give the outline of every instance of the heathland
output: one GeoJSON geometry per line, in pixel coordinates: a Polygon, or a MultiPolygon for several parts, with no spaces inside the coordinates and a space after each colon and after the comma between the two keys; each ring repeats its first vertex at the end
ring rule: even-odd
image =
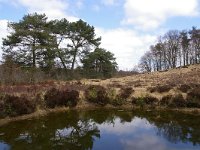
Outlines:
{"type": "Polygon", "coordinates": [[[185,67],[173,69],[167,71],[137,74],[123,77],[106,79],[86,79],[66,81],[49,80],[32,84],[2,85],[0,87],[0,112],[1,118],[20,116],[26,114],[37,114],[37,112],[47,112],[51,110],[62,110],[74,108],[79,109],[99,107],[103,107],[108,108],[108,107],[125,108],[140,108],[148,110],[155,109],[166,109],[189,110],[194,113],[199,112],[200,104],[200,65],[191,65],[185,67]]]}

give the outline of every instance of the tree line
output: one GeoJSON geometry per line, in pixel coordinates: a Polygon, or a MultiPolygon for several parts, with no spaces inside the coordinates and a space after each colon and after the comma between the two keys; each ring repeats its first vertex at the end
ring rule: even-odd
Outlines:
{"type": "Polygon", "coordinates": [[[159,38],[158,42],[154,45],[150,46],[149,51],[146,52],[141,58],[139,65],[142,71],[148,72],[157,71],[161,71],[179,67],[186,66],[192,64],[199,64],[200,62],[200,30],[195,27],[188,31],[186,30],[181,31],[175,30],[171,30],[167,32],[164,36],[159,37],[159,38]]]}
{"type": "Polygon", "coordinates": [[[117,69],[117,64],[115,60],[114,54],[98,46],[101,44],[101,37],[97,37],[95,33],[95,28],[82,20],[79,20],[75,22],[70,22],[64,18],[60,20],[49,20],[45,14],[39,14],[35,13],[26,15],[18,22],[10,22],[8,25],[10,33],[7,37],[3,39],[3,65],[11,62],[21,67],[26,70],[41,70],[50,76],[52,76],[59,71],[73,75],[78,71],[87,76],[93,75],[95,77],[111,77],[117,69]]]}

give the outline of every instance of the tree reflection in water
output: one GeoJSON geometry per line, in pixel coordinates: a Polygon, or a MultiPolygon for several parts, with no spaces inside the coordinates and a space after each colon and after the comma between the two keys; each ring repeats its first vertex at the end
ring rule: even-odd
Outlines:
{"type": "MultiPolygon", "coordinates": [[[[144,118],[154,129],[158,135],[163,137],[172,143],[191,143],[194,145],[200,145],[200,131],[199,127],[200,121],[197,116],[171,112],[164,111],[156,112],[147,112],[139,110],[135,111],[125,111],[121,112],[114,110],[100,110],[78,111],[73,110],[66,113],[51,114],[48,116],[37,119],[27,120],[16,122],[11,123],[0,127],[0,149],[2,149],[1,144],[5,147],[6,143],[11,149],[21,150],[28,149],[50,149],[83,150],[92,149],[96,141],[100,140],[100,132],[99,125],[103,125],[112,126],[114,129],[117,125],[115,126],[117,119],[121,125],[128,124],[135,124],[135,118],[140,119],[144,118]]],[[[134,134],[131,128],[129,134],[134,134]]],[[[101,130],[101,137],[104,133],[101,130]]],[[[131,126],[129,126],[135,128],[137,127],[131,126]]]]}
{"type": "Polygon", "coordinates": [[[95,123],[90,120],[80,120],[78,112],[73,112],[73,116],[71,113],[66,114],[62,114],[58,116],[54,115],[50,115],[49,117],[42,118],[38,120],[23,121],[14,123],[0,128],[0,133],[4,133],[4,135],[0,137],[0,139],[11,146],[11,149],[20,149],[18,150],[25,149],[70,149],[77,150],[81,149],[85,150],[88,149],[92,149],[95,138],[100,138],[100,132],[95,123]]]}
{"type": "Polygon", "coordinates": [[[174,143],[182,142],[185,143],[190,142],[194,145],[200,145],[200,120],[199,118],[200,116],[188,114],[186,114],[178,112],[163,111],[147,112],[138,111],[134,114],[141,117],[142,118],[146,118],[150,123],[154,125],[158,135],[163,137],[169,141],[169,142],[174,143]]]}

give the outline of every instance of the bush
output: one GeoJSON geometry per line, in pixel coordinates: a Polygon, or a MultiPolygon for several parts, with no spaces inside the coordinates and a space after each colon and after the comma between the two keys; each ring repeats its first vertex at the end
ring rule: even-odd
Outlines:
{"type": "Polygon", "coordinates": [[[21,97],[10,95],[6,95],[4,101],[4,113],[7,115],[13,116],[25,114],[29,114],[34,112],[36,108],[36,104],[32,101],[27,99],[27,96],[25,95],[19,96],[21,97]]]}
{"type": "Polygon", "coordinates": [[[142,107],[144,107],[145,104],[144,97],[139,97],[135,98],[137,97],[132,97],[132,104],[135,105],[142,107]]]}
{"type": "Polygon", "coordinates": [[[183,97],[182,94],[176,94],[178,95],[174,95],[171,100],[170,106],[175,107],[186,107],[186,101],[183,97]]]}
{"type": "Polygon", "coordinates": [[[181,92],[186,93],[187,93],[190,88],[191,90],[191,87],[189,85],[183,84],[178,87],[178,88],[181,92]]]}
{"type": "Polygon", "coordinates": [[[61,92],[57,89],[53,88],[48,91],[46,93],[44,97],[45,102],[47,107],[52,108],[56,107],[58,105],[62,105],[61,102],[62,98],[61,100],[62,96],[61,98],[61,92]]]}
{"type": "Polygon", "coordinates": [[[132,87],[125,87],[127,88],[122,88],[120,92],[119,97],[122,99],[126,99],[130,97],[130,96],[133,92],[133,91],[132,87]]]}
{"type": "Polygon", "coordinates": [[[190,87],[195,88],[200,88],[200,84],[196,83],[190,83],[190,87]]]}
{"type": "Polygon", "coordinates": [[[187,107],[196,107],[200,108],[200,88],[194,88],[196,89],[192,89],[187,95],[187,107]]]}
{"type": "Polygon", "coordinates": [[[132,105],[137,105],[137,98],[133,97],[131,99],[132,105]]]}
{"type": "Polygon", "coordinates": [[[4,105],[3,101],[0,100],[0,116],[4,115],[3,114],[4,109],[4,105]]]}
{"type": "Polygon", "coordinates": [[[66,96],[67,94],[68,106],[73,107],[74,107],[78,104],[79,98],[79,92],[75,90],[70,90],[72,91],[65,91],[66,96]]]}
{"type": "Polygon", "coordinates": [[[160,101],[160,105],[163,106],[169,106],[170,102],[172,98],[172,95],[166,95],[165,97],[164,95],[160,101]]]}
{"type": "Polygon", "coordinates": [[[192,108],[196,108],[194,107],[199,108],[200,108],[200,100],[196,98],[191,97],[187,97],[187,107],[192,108]]]}
{"type": "Polygon", "coordinates": [[[159,100],[155,97],[148,95],[147,95],[143,97],[136,97],[138,98],[133,97],[132,99],[132,103],[133,105],[137,105],[141,106],[148,105],[154,106],[157,105],[159,100]]]}
{"type": "Polygon", "coordinates": [[[108,93],[108,96],[110,104],[114,105],[115,106],[119,106],[123,105],[126,101],[126,97],[127,98],[131,95],[129,95],[130,93],[129,89],[126,89],[123,88],[123,91],[122,88],[119,94],[117,94],[116,89],[114,89],[110,88],[112,89],[107,89],[108,93]],[[124,92],[126,91],[127,90],[127,91],[129,94],[125,94],[124,92]]]}
{"type": "Polygon", "coordinates": [[[157,92],[156,91],[156,87],[148,87],[147,90],[148,91],[151,93],[157,92]]]}
{"type": "Polygon", "coordinates": [[[187,95],[191,97],[196,97],[194,98],[200,99],[200,86],[199,88],[195,88],[193,89],[189,92],[188,93],[187,95]]]}
{"type": "Polygon", "coordinates": [[[75,90],[67,90],[69,89],[61,91],[57,89],[53,88],[46,92],[46,93],[44,97],[45,103],[46,101],[46,106],[50,108],[55,108],[57,106],[68,106],[73,107],[77,105],[79,98],[79,92],[75,90]]]}
{"type": "Polygon", "coordinates": [[[150,86],[147,90],[151,92],[151,93],[156,92],[161,93],[165,92],[169,92],[172,88],[172,86],[168,85],[163,85],[161,86],[160,84],[159,86],[151,87],[150,86]]]}
{"type": "Polygon", "coordinates": [[[125,100],[117,96],[114,100],[112,100],[111,104],[115,106],[120,106],[124,104],[125,102],[125,100]]]}
{"type": "Polygon", "coordinates": [[[148,95],[144,97],[144,103],[148,105],[153,105],[151,106],[156,105],[157,105],[159,100],[155,97],[148,95]]]}
{"type": "Polygon", "coordinates": [[[101,86],[95,86],[93,85],[89,87],[85,92],[85,97],[87,101],[101,105],[105,105],[109,103],[109,96],[107,91],[106,88],[105,88],[101,86]]]}
{"type": "Polygon", "coordinates": [[[161,107],[162,106],[177,107],[186,107],[186,101],[182,95],[183,94],[178,94],[173,96],[171,95],[167,95],[162,98],[160,102],[161,107]]]}

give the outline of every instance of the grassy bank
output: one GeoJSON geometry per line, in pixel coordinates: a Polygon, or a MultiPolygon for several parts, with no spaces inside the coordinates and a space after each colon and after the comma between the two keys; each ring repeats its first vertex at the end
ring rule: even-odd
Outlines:
{"type": "Polygon", "coordinates": [[[187,110],[200,109],[200,65],[195,65],[185,68],[181,68],[170,70],[163,72],[158,72],[134,75],[121,78],[113,78],[105,80],[94,79],[89,80],[84,79],[77,81],[47,81],[34,84],[8,85],[0,85],[0,114],[1,118],[20,116],[26,114],[33,114],[37,115],[37,112],[45,112],[50,109],[67,108],[75,108],[79,109],[89,107],[117,107],[119,108],[123,106],[145,108],[143,109],[156,108],[165,108],[187,110]]]}

